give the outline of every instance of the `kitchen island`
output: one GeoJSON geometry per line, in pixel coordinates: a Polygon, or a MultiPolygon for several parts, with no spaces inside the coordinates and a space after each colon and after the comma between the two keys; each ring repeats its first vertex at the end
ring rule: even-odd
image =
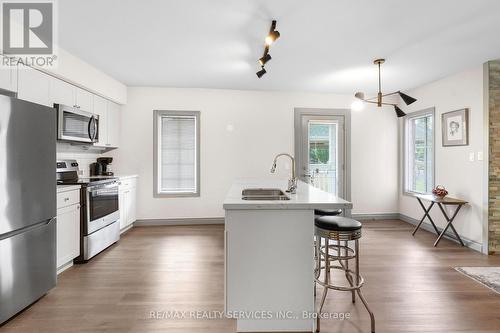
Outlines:
{"type": "Polygon", "coordinates": [[[300,331],[315,331],[314,281],[313,270],[314,265],[313,250],[314,220],[314,209],[342,209],[348,216],[352,207],[352,203],[300,181],[295,194],[285,193],[289,200],[265,200],[261,197],[257,200],[241,198],[243,190],[261,188],[286,190],[287,180],[240,180],[233,184],[224,202],[225,216],[225,310],[227,316],[237,319],[237,332],[300,331]]]}

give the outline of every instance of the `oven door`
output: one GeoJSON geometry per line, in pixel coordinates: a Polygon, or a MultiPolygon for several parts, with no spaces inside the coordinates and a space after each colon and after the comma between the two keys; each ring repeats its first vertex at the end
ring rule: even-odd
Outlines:
{"type": "Polygon", "coordinates": [[[68,106],[55,104],[58,114],[58,139],[61,140],[92,143],[98,141],[98,136],[99,116],[92,113],[81,110],[80,109],[68,106]]]}
{"type": "Polygon", "coordinates": [[[117,181],[112,183],[92,186],[87,187],[87,208],[87,223],[86,228],[84,228],[85,235],[89,235],[94,232],[114,222],[119,220],[119,193],[117,181]]]}

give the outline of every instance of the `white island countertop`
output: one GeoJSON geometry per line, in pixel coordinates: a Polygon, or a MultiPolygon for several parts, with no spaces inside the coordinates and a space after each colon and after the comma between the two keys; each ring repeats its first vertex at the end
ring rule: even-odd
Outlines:
{"type": "Polygon", "coordinates": [[[285,193],[291,200],[242,200],[242,190],[250,188],[275,188],[280,189],[285,192],[287,185],[287,180],[278,179],[274,180],[264,179],[253,179],[251,180],[238,180],[233,183],[224,201],[223,206],[224,210],[240,210],[263,209],[274,209],[278,210],[283,209],[287,210],[294,209],[304,210],[305,209],[352,209],[352,203],[341,198],[335,195],[318,189],[302,181],[298,181],[297,189],[295,194],[285,193]]]}

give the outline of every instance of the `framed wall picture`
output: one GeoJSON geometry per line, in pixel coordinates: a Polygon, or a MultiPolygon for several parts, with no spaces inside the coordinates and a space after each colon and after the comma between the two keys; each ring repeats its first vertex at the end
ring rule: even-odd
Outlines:
{"type": "Polygon", "coordinates": [[[469,128],[468,109],[466,108],[464,109],[458,110],[445,113],[442,114],[442,146],[461,146],[469,144],[468,136],[469,128]]]}

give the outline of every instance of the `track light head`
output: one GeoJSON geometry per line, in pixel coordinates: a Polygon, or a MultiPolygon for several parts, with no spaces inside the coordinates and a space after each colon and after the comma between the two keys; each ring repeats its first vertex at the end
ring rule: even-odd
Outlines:
{"type": "Polygon", "coordinates": [[[356,92],[354,96],[355,96],[355,98],[362,100],[366,99],[365,98],[365,96],[363,92],[356,92]]]}
{"type": "Polygon", "coordinates": [[[256,73],[257,77],[260,78],[265,74],[266,74],[266,71],[264,67],[262,65],[262,69],[256,73]]]}
{"type": "Polygon", "coordinates": [[[397,105],[394,105],[394,107],[396,114],[398,118],[406,116],[406,113],[401,110],[397,105]]]}
{"type": "Polygon", "coordinates": [[[260,65],[263,66],[270,60],[272,59],[272,58],[270,54],[266,52],[259,60],[260,65]]]}
{"type": "Polygon", "coordinates": [[[414,98],[399,91],[398,93],[403,101],[404,101],[406,105],[409,105],[418,100],[414,98]]]}
{"type": "Polygon", "coordinates": [[[265,43],[268,47],[269,46],[274,42],[280,37],[280,35],[279,31],[275,30],[271,31],[270,31],[268,35],[265,39],[265,43]]]}

